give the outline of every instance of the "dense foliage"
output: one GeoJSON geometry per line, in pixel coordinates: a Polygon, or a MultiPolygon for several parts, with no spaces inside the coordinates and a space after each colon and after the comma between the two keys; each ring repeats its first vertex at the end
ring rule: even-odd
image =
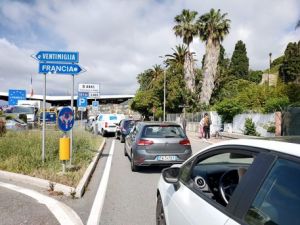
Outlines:
{"type": "Polygon", "coordinates": [[[289,43],[284,53],[284,57],[282,65],[280,67],[280,75],[282,79],[285,83],[294,82],[298,84],[300,83],[300,41],[297,43],[289,43]]]}

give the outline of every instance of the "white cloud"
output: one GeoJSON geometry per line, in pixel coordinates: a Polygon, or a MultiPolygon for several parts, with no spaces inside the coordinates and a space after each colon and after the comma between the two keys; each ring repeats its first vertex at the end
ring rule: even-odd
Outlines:
{"type": "MultiPolygon", "coordinates": [[[[75,77],[76,88],[79,82],[100,83],[103,94],[133,94],[138,86],[136,80],[137,74],[154,65],[162,63],[161,55],[172,53],[172,48],[181,41],[172,31],[174,17],[181,12],[183,8],[195,10],[202,14],[213,8],[220,8],[223,13],[227,12],[231,21],[231,29],[223,44],[228,55],[231,55],[235,44],[239,39],[243,40],[246,44],[251,67],[255,69],[264,69],[268,64],[268,55],[271,51],[274,57],[282,54],[288,42],[300,40],[299,29],[295,31],[294,27],[300,16],[300,0],[268,0],[264,1],[256,0],[249,1],[231,0],[224,1],[210,0],[199,1],[195,0],[186,1],[182,0],[171,1],[139,0],[112,0],[108,1],[92,0],[67,0],[19,1],[1,0],[0,5],[0,91],[6,91],[10,88],[22,88],[29,89],[30,75],[34,75],[34,87],[36,93],[43,93],[43,75],[37,74],[38,63],[31,58],[30,54],[35,54],[40,50],[67,50],[80,52],[80,64],[88,71],[75,77]]],[[[58,75],[48,76],[47,88],[48,94],[66,94],[71,92],[71,77],[58,75]]],[[[196,37],[190,48],[197,53],[197,65],[200,66],[202,57],[205,51],[204,44],[196,37]]]]}

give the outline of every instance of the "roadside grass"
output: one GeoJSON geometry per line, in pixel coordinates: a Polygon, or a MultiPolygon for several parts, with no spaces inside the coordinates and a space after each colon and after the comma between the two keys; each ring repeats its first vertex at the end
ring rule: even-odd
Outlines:
{"type": "MultiPolygon", "coordinates": [[[[59,138],[63,136],[63,132],[56,130],[46,130],[46,140],[45,163],[42,162],[42,133],[40,130],[18,131],[8,131],[6,135],[0,138],[0,170],[23,174],[49,180],[55,183],[61,183],[69,186],[76,187],[87,167],[96,153],[102,141],[102,138],[94,135],[80,128],[74,128],[73,133],[73,148],[72,163],[73,167],[64,174],[61,173],[62,169],[62,163],[59,159],[59,138]]],[[[68,160],[65,164],[69,165],[68,160]]]]}

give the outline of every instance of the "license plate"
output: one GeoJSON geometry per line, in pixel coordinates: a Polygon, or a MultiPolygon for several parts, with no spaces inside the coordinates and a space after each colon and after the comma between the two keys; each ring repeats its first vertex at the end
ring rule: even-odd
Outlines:
{"type": "Polygon", "coordinates": [[[157,159],[163,161],[172,161],[176,160],[176,156],[158,156],[157,159]]]}

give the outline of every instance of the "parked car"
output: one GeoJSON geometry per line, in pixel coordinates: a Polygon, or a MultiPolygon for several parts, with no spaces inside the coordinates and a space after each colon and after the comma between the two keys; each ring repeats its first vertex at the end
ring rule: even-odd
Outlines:
{"type": "Polygon", "coordinates": [[[24,130],[28,129],[28,125],[22,120],[17,118],[11,118],[13,119],[6,120],[5,126],[6,128],[6,130],[13,130],[15,131],[24,130]]]}
{"type": "MultiPolygon", "coordinates": [[[[300,200],[300,144],[263,140],[239,140],[225,141],[207,148],[191,157],[183,165],[174,165],[170,168],[164,169],[158,184],[157,195],[156,224],[179,225],[194,225],[198,224],[213,225],[235,225],[239,224],[258,225],[276,224],[281,225],[292,225],[299,224],[300,200]]],[[[293,141],[300,141],[299,137],[293,141]]]]}
{"type": "Polygon", "coordinates": [[[118,125],[116,131],[116,138],[121,140],[119,141],[122,143],[124,143],[125,142],[125,138],[129,133],[134,126],[137,121],[138,120],[130,119],[123,119],[118,125]]]}
{"type": "Polygon", "coordinates": [[[122,114],[99,114],[97,117],[97,118],[93,124],[93,128],[95,133],[100,134],[103,136],[105,136],[109,134],[111,134],[115,135],[117,125],[121,120],[125,118],[126,117],[122,114]]]}
{"type": "Polygon", "coordinates": [[[125,137],[124,152],[125,156],[129,155],[131,162],[131,171],[137,171],[140,166],[161,165],[170,165],[176,163],[181,163],[191,156],[192,152],[190,142],[180,126],[176,123],[138,122],[128,135],[125,137]]]}

